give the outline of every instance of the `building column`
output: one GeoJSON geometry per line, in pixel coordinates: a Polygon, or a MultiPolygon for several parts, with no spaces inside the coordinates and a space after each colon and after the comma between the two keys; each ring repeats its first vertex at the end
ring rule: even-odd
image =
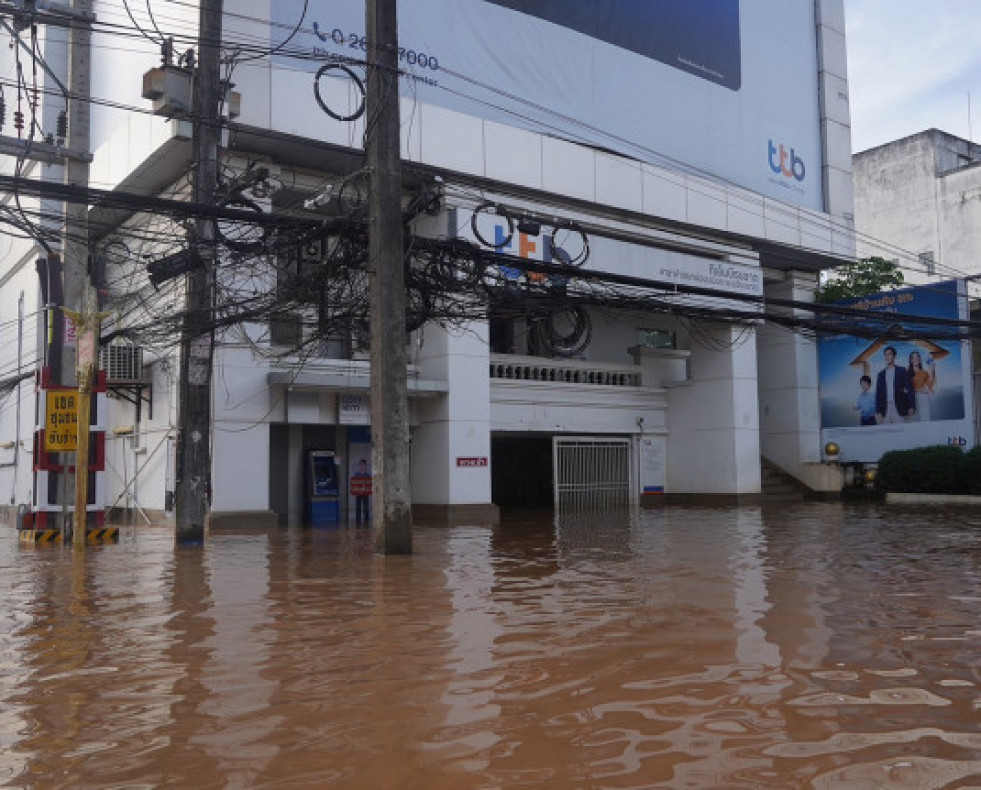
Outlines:
{"type": "Polygon", "coordinates": [[[668,491],[674,494],[740,495],[759,495],[761,487],[759,412],[757,388],[756,336],[753,327],[706,325],[699,326],[698,338],[692,341],[690,364],[690,386],[670,388],[668,398],[668,491]]]}
{"type": "MultiPolygon", "coordinates": [[[[818,389],[817,348],[813,341],[787,329],[763,325],[758,330],[758,351],[761,446],[763,456],[787,472],[802,478],[804,464],[820,463],[820,417],[818,389]]],[[[767,296],[788,300],[807,301],[812,298],[817,282],[816,275],[790,271],[782,282],[767,285],[767,296]]]]}
{"type": "Polygon", "coordinates": [[[490,397],[488,323],[480,320],[464,327],[445,329],[429,323],[421,332],[415,360],[422,378],[447,381],[450,391],[435,398],[417,400],[418,425],[413,435],[411,453],[412,499],[414,512],[418,518],[461,523],[480,523],[497,522],[498,512],[491,500],[490,447],[490,397]]]}

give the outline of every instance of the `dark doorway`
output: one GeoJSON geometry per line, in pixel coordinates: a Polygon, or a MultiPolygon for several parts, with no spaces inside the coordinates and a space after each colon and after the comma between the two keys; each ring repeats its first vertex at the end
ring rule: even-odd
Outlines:
{"type": "Polygon", "coordinates": [[[493,437],[491,441],[492,461],[492,501],[500,507],[511,509],[535,509],[552,507],[554,501],[552,471],[552,438],[547,436],[530,437],[493,437]]]}

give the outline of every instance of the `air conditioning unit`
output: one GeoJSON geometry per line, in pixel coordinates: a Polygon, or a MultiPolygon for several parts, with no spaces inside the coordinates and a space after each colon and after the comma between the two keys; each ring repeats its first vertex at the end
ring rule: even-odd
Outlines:
{"type": "Polygon", "coordinates": [[[143,347],[127,344],[111,344],[100,349],[100,357],[99,362],[100,368],[106,372],[107,384],[143,381],[143,347]]]}

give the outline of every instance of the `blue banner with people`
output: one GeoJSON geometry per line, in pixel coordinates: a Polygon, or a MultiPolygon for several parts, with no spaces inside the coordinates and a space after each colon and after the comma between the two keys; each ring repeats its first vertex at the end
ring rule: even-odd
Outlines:
{"type": "Polygon", "coordinates": [[[970,343],[962,339],[929,339],[927,324],[916,326],[915,318],[966,319],[967,303],[963,280],[945,282],[891,291],[836,303],[840,306],[875,313],[875,326],[884,326],[881,313],[896,314],[898,331],[887,331],[881,338],[841,334],[820,336],[818,350],[822,443],[833,442],[840,447],[840,461],[876,462],[886,451],[941,444],[966,447],[974,445],[970,343]]]}

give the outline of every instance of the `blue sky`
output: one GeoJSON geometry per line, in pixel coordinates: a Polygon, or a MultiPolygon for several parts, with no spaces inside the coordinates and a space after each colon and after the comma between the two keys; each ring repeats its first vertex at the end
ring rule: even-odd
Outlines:
{"type": "Polygon", "coordinates": [[[955,135],[981,142],[981,0],[845,0],[850,100],[853,151],[857,152],[934,127],[955,135]]]}

